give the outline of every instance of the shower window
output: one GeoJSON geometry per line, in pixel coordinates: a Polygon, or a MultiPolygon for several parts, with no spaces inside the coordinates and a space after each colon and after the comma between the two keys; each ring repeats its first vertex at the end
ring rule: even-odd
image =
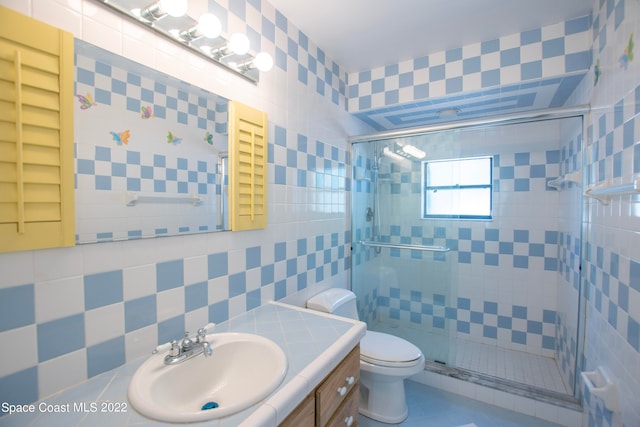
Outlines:
{"type": "Polygon", "coordinates": [[[490,220],[492,216],[492,157],[477,157],[432,161],[423,161],[422,166],[423,198],[422,209],[422,218],[438,218],[475,219],[490,220]]]}

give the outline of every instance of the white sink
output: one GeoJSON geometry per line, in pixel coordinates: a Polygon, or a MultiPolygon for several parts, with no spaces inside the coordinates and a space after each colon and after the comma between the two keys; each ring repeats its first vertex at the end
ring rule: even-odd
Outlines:
{"type": "Polygon", "coordinates": [[[220,333],[206,336],[214,352],[208,357],[202,354],[176,365],[166,366],[163,361],[166,353],[153,355],[137,369],[128,388],[129,399],[134,408],[147,417],[166,422],[192,422],[209,420],[224,417],[245,409],[262,400],[278,387],[287,372],[287,362],[285,354],[280,347],[270,340],[260,336],[246,333],[220,333]],[[213,409],[202,409],[207,406],[217,406],[213,409]]]}

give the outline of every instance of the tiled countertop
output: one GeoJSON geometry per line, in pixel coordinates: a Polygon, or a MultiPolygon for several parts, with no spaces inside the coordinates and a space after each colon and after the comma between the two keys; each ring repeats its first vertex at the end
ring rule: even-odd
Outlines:
{"type": "MultiPolygon", "coordinates": [[[[281,346],[287,357],[288,369],[285,378],[278,388],[263,401],[243,411],[225,418],[200,423],[184,424],[189,426],[242,427],[276,426],[320,383],[364,336],[367,327],[364,323],[307,310],[293,306],[273,302],[217,325],[216,332],[240,332],[253,333],[270,339],[281,346]]],[[[63,391],[35,404],[35,413],[17,414],[0,418],[0,427],[11,426],[110,426],[152,426],[170,425],[141,416],[129,403],[127,397],[127,389],[132,376],[146,357],[95,377],[79,385],[63,391]]]]}

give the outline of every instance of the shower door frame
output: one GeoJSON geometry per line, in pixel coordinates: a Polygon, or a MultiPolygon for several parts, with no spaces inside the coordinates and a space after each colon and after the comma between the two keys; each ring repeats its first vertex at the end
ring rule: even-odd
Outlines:
{"type": "MultiPolygon", "coordinates": [[[[580,118],[582,122],[582,137],[581,150],[582,154],[580,170],[583,170],[587,154],[585,148],[589,146],[585,138],[589,135],[585,127],[587,116],[592,111],[589,104],[568,107],[536,110],[525,112],[450,122],[439,124],[358,135],[349,137],[348,141],[352,147],[355,144],[414,136],[470,128],[479,128],[498,125],[504,125],[570,118],[580,118]]],[[[581,357],[584,353],[585,320],[585,294],[586,288],[585,275],[582,271],[582,261],[586,249],[584,239],[585,232],[584,228],[585,224],[584,217],[586,211],[582,207],[580,221],[580,236],[581,248],[579,273],[577,334],[576,338],[577,346],[577,351],[574,369],[575,374],[572,397],[566,398],[555,392],[550,392],[550,396],[536,396],[544,400],[550,397],[569,407],[574,407],[579,400],[581,391],[578,387],[582,362],[581,357]]],[[[582,173],[582,183],[586,182],[586,174],[582,173]]],[[[580,206],[584,205],[584,196],[581,195],[580,206]]],[[[350,281],[350,287],[353,291],[353,281],[350,281]]],[[[481,383],[484,378],[480,378],[481,383]]]]}

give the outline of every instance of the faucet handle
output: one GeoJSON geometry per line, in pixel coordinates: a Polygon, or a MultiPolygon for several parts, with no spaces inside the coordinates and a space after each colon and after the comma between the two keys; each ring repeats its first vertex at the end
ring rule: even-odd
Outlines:
{"type": "Polygon", "coordinates": [[[164,353],[165,351],[169,350],[173,350],[176,344],[176,340],[169,342],[157,346],[152,352],[152,354],[164,353]]]}
{"type": "Polygon", "coordinates": [[[181,352],[181,349],[176,340],[174,340],[170,343],[171,345],[171,347],[169,353],[169,357],[174,357],[178,356],[181,352]]]}
{"type": "Polygon", "coordinates": [[[215,324],[213,323],[208,323],[208,324],[204,326],[204,327],[197,330],[197,342],[200,342],[204,340],[207,334],[212,332],[215,328],[215,324]]]}
{"type": "Polygon", "coordinates": [[[171,342],[168,342],[157,346],[152,352],[152,354],[155,354],[162,353],[170,349],[172,345],[171,346],[171,342]]]}

